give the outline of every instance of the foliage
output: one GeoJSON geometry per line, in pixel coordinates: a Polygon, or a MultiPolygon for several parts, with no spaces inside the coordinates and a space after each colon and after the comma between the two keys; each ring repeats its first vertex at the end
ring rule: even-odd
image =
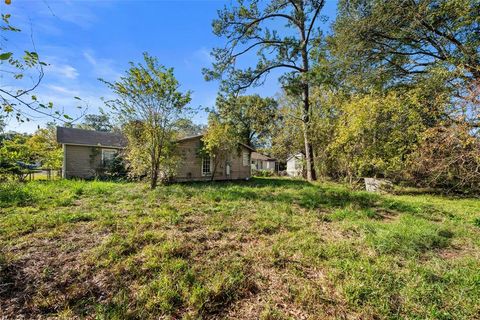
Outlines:
{"type": "MultiPolygon", "coordinates": [[[[357,79],[357,84],[375,85],[379,88],[385,86],[395,86],[400,83],[413,84],[433,77],[442,79],[442,84],[437,87],[437,91],[447,88],[452,91],[451,99],[457,111],[462,111],[457,99],[465,99],[478,84],[480,77],[480,41],[478,12],[480,11],[480,2],[465,0],[450,0],[390,1],[343,0],[339,4],[339,12],[334,27],[334,35],[331,39],[332,51],[338,63],[345,68],[345,77],[357,79]]],[[[471,125],[477,126],[478,106],[470,105],[477,112],[466,112],[465,115],[472,115],[471,125]]]]}
{"type": "Polygon", "coordinates": [[[29,163],[33,163],[34,159],[32,152],[27,145],[28,135],[15,133],[2,141],[0,145],[0,180],[5,180],[11,175],[16,176],[19,181],[23,181],[28,171],[19,164],[19,162],[29,163]]]}
{"type": "Polygon", "coordinates": [[[216,111],[221,119],[234,127],[241,141],[249,145],[256,146],[263,145],[269,142],[271,125],[275,120],[277,113],[277,102],[271,98],[262,98],[258,95],[242,96],[235,96],[231,95],[226,97],[220,95],[217,99],[216,107],[216,111]]]}
{"type": "Polygon", "coordinates": [[[83,118],[82,124],[77,125],[78,128],[92,130],[107,132],[113,131],[114,129],[110,115],[100,108],[99,114],[86,114],[83,118]]]}
{"type": "Polygon", "coordinates": [[[116,114],[128,139],[128,145],[125,157],[133,174],[139,176],[148,176],[152,190],[156,187],[159,177],[167,180],[175,169],[171,167],[175,162],[173,158],[175,131],[175,126],[178,120],[182,118],[187,110],[186,106],[190,100],[190,92],[182,93],[179,89],[180,85],[174,76],[173,69],[168,69],[158,63],[157,59],[144,52],[144,64],[137,64],[131,63],[131,67],[119,80],[112,83],[104,81],[107,85],[118,97],[114,100],[108,102],[116,114]]]}
{"type": "Polygon", "coordinates": [[[211,52],[215,60],[212,70],[204,69],[206,80],[222,79],[222,89],[227,92],[237,93],[249,87],[262,85],[266,77],[272,70],[281,69],[286,71],[281,78],[282,83],[288,90],[289,94],[302,99],[302,125],[305,147],[307,176],[308,180],[316,180],[313,162],[312,151],[309,136],[310,115],[311,111],[309,103],[311,53],[311,49],[319,46],[322,41],[322,34],[317,26],[321,19],[320,13],[326,1],[318,0],[300,1],[272,0],[266,2],[254,1],[247,4],[243,1],[237,1],[237,6],[233,5],[218,12],[218,19],[214,20],[213,25],[214,32],[217,36],[225,38],[227,42],[225,48],[216,48],[211,52]],[[258,59],[255,67],[237,68],[239,58],[249,54],[256,51],[258,59]],[[284,28],[277,28],[281,24],[284,28]]]}
{"type": "Polygon", "coordinates": [[[36,131],[26,142],[26,146],[31,154],[31,157],[34,162],[40,163],[42,168],[47,169],[57,169],[62,167],[63,155],[61,145],[57,143],[56,138],[56,128],[54,124],[50,124],[45,128],[41,128],[36,131]]]}
{"type": "Polygon", "coordinates": [[[387,177],[398,177],[405,168],[407,156],[415,150],[416,143],[420,134],[424,129],[422,122],[421,111],[422,106],[417,103],[414,93],[405,93],[401,97],[393,92],[385,95],[373,95],[353,97],[340,107],[340,115],[333,139],[328,147],[332,156],[338,164],[338,174],[350,177],[374,176],[387,177]]]}
{"type": "MultiPolygon", "coordinates": [[[[275,158],[286,160],[291,155],[300,152],[304,147],[303,132],[301,124],[301,106],[299,100],[284,94],[285,95],[280,96],[278,112],[276,120],[272,125],[271,133],[272,139],[271,147],[269,151],[275,158]]],[[[311,125],[315,125],[314,121],[311,125]]]]}
{"type": "Polygon", "coordinates": [[[98,178],[102,179],[118,181],[120,180],[124,180],[128,178],[128,173],[127,165],[122,154],[118,152],[114,158],[107,162],[102,166],[101,171],[98,178]]]}
{"type": "Polygon", "coordinates": [[[203,146],[199,153],[209,156],[213,164],[213,169],[211,179],[213,181],[219,164],[231,161],[231,157],[234,152],[238,152],[239,140],[237,133],[233,127],[228,123],[221,122],[215,114],[211,114],[209,118],[209,123],[206,131],[202,138],[202,142],[203,146]]]}
{"type": "MultiPolygon", "coordinates": [[[[81,111],[79,117],[75,119],[71,116],[58,109],[55,109],[52,102],[44,103],[40,102],[34,92],[40,84],[44,76],[44,67],[48,65],[41,60],[35,48],[35,44],[33,42],[33,50],[24,50],[20,53],[16,52],[15,46],[8,47],[9,39],[15,34],[22,31],[11,24],[11,14],[7,13],[1,13],[0,18],[0,24],[1,38],[0,47],[0,62],[2,66],[0,73],[2,80],[2,86],[0,89],[0,117],[13,116],[20,122],[29,121],[34,116],[43,116],[57,120],[66,123],[70,123],[78,119],[82,116],[84,111],[82,106],[77,106],[81,111]]],[[[74,98],[81,100],[78,96],[74,98]]]]}
{"type": "Polygon", "coordinates": [[[299,314],[316,319],[331,319],[340,314],[346,318],[382,319],[401,318],[423,319],[428,318],[472,319],[478,315],[480,260],[478,256],[480,229],[475,223],[480,207],[479,199],[439,196],[420,192],[395,195],[380,195],[354,191],[343,185],[274,178],[254,178],[249,181],[217,183],[186,183],[163,186],[151,191],[146,184],[69,180],[0,184],[0,245],[8,281],[0,289],[2,300],[10,308],[2,310],[7,318],[28,317],[147,319],[170,318],[220,318],[226,315],[234,319],[255,318],[273,319],[295,317],[299,314]]]}
{"type": "Polygon", "coordinates": [[[196,124],[192,122],[192,120],[186,118],[182,118],[177,121],[176,125],[175,125],[178,131],[178,136],[181,137],[185,137],[197,135],[202,134],[205,130],[206,126],[201,124],[196,124]]]}
{"type": "Polygon", "coordinates": [[[460,125],[456,124],[451,126],[430,128],[423,133],[421,142],[417,150],[411,156],[409,163],[409,171],[412,175],[413,181],[420,185],[432,187],[438,187],[458,192],[480,192],[480,140],[471,135],[470,129],[467,124],[460,125]]]}

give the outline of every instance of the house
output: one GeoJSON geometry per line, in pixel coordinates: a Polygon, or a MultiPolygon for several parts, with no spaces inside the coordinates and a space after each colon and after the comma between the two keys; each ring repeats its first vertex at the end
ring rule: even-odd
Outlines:
{"type": "Polygon", "coordinates": [[[275,172],[279,171],[278,170],[278,164],[277,160],[266,155],[256,152],[252,152],[251,158],[252,168],[254,170],[265,170],[275,172]]]}
{"type": "Polygon", "coordinates": [[[175,181],[193,181],[210,180],[214,172],[214,180],[228,180],[247,179],[251,177],[251,168],[250,163],[251,159],[251,155],[254,149],[247,145],[239,143],[237,151],[222,158],[215,168],[215,164],[212,158],[208,156],[201,156],[199,153],[202,147],[202,140],[203,135],[195,135],[177,140],[177,151],[181,159],[174,178],[175,181]]]}
{"type": "Polygon", "coordinates": [[[288,176],[295,177],[299,177],[303,176],[303,172],[305,157],[303,153],[297,153],[287,158],[287,167],[286,171],[288,176]]]}
{"type": "MultiPolygon", "coordinates": [[[[70,128],[57,127],[57,140],[63,147],[64,155],[62,173],[64,178],[93,178],[103,166],[126,147],[126,140],[123,134],[70,128]]],[[[202,134],[177,140],[177,151],[180,160],[176,169],[176,174],[173,178],[174,181],[195,181],[210,180],[214,173],[214,180],[224,180],[247,179],[251,177],[251,153],[255,150],[249,146],[239,143],[237,151],[227,155],[215,166],[213,159],[208,156],[202,156],[200,152],[202,145],[202,134]]]]}
{"type": "Polygon", "coordinates": [[[114,158],[116,154],[125,148],[127,143],[125,137],[119,133],[105,132],[72,128],[57,127],[57,142],[61,144],[63,149],[62,178],[69,178],[75,177],[82,178],[90,178],[95,176],[98,172],[106,163],[114,158]]]}

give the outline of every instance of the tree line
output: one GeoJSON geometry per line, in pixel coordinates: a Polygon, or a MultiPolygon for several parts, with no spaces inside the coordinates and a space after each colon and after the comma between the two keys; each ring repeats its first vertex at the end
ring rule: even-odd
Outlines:
{"type": "MultiPolygon", "coordinates": [[[[121,78],[114,82],[104,81],[116,96],[107,105],[115,116],[115,124],[107,123],[105,114],[86,116],[95,130],[114,130],[115,125],[126,134],[129,142],[126,158],[134,173],[150,177],[152,189],[164,173],[175,169],[174,144],[170,143],[186,132],[205,132],[203,152],[214,155],[214,163],[233,150],[238,141],[251,145],[281,160],[300,151],[305,154],[305,177],[309,180],[324,178],[353,182],[363,177],[382,177],[413,185],[439,187],[457,191],[478,190],[480,185],[479,99],[480,95],[480,1],[462,0],[339,0],[335,21],[327,22],[323,14],[325,0],[257,0],[248,2],[238,1],[221,9],[212,24],[213,32],[224,41],[224,46],[212,50],[213,65],[203,71],[206,80],[221,82],[215,108],[209,110],[209,125],[203,129],[191,123],[190,92],[182,90],[171,69],[163,66],[152,56],[145,54],[143,63],[133,63],[121,78]],[[279,96],[271,98],[247,94],[249,88],[262,86],[273,70],[284,70],[279,79],[281,87],[279,96]],[[240,60],[253,55],[257,57],[254,65],[246,66],[240,60]]],[[[10,55],[3,55],[2,59],[10,61],[10,55]]],[[[9,17],[3,18],[7,26],[9,17]]]]}

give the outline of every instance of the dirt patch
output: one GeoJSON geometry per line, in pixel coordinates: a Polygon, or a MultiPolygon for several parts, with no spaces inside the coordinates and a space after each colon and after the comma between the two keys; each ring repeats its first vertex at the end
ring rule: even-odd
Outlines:
{"type": "Polygon", "coordinates": [[[12,261],[7,262],[4,274],[7,281],[0,290],[0,298],[2,302],[0,312],[0,317],[11,318],[17,317],[34,318],[41,318],[51,313],[57,312],[67,307],[76,309],[79,301],[90,297],[100,301],[107,295],[100,281],[89,272],[89,267],[85,262],[84,253],[98,244],[106,235],[93,230],[91,224],[80,222],[57,236],[49,237],[27,237],[21,244],[4,249],[6,254],[13,257],[12,261]]]}

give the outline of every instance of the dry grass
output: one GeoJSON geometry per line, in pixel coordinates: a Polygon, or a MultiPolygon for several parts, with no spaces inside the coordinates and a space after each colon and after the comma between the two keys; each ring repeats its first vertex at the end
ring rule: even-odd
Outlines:
{"type": "Polygon", "coordinates": [[[480,318],[480,229],[477,222],[480,216],[480,202],[476,199],[456,199],[424,194],[383,196],[351,191],[334,184],[311,184],[300,181],[269,178],[237,183],[197,183],[166,186],[150,192],[143,184],[71,181],[36,182],[0,186],[0,317],[87,319],[321,319],[422,318],[465,319],[480,318]]]}

